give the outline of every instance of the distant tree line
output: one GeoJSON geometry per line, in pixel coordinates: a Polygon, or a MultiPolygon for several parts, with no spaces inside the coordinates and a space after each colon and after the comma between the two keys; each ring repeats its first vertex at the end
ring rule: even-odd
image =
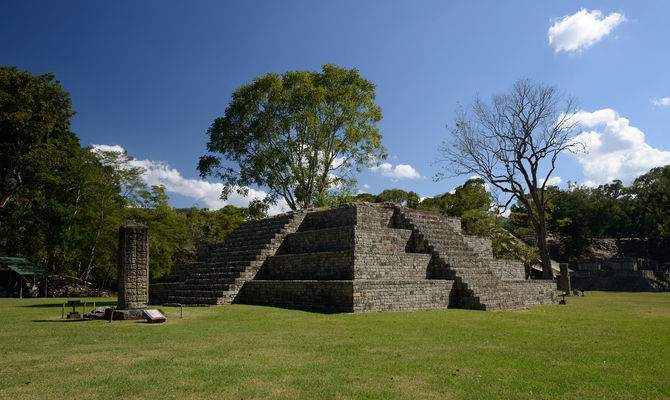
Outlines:
{"type": "MultiPolygon", "coordinates": [[[[650,238],[659,239],[670,252],[670,165],[654,168],[640,176],[628,187],[618,180],[593,188],[571,184],[566,191],[553,187],[549,188],[552,195],[547,207],[547,222],[548,230],[564,242],[565,257],[578,257],[589,243],[588,239],[597,238],[650,238]]],[[[528,239],[532,236],[532,229],[525,209],[517,204],[511,207],[512,212],[506,227],[517,236],[528,239]]]]}
{"type": "MultiPolygon", "coordinates": [[[[114,288],[116,283],[117,234],[119,225],[128,219],[148,225],[150,232],[150,274],[153,281],[168,273],[173,264],[194,261],[198,244],[221,240],[244,220],[261,218],[271,201],[257,202],[248,208],[225,207],[219,210],[172,208],[163,186],[146,187],[141,180],[143,170],[135,165],[127,154],[82,147],[75,133],[70,131],[70,120],[73,115],[70,98],[52,74],[33,75],[13,67],[0,67],[0,255],[25,257],[55,273],[69,275],[92,281],[101,287],[114,288]]],[[[526,193],[512,205],[510,218],[502,217],[483,179],[471,179],[449,193],[422,199],[414,192],[391,188],[378,194],[349,194],[355,182],[348,174],[332,175],[337,162],[349,168],[372,164],[385,155],[376,126],[381,115],[374,103],[374,86],[359,77],[355,70],[348,71],[325,65],[322,74],[299,73],[266,77],[278,95],[273,105],[290,114],[280,114],[282,131],[291,142],[291,157],[296,157],[298,168],[286,175],[278,174],[271,178],[280,181],[291,175],[290,188],[296,202],[291,208],[334,205],[354,201],[398,203],[410,208],[430,210],[461,218],[463,233],[491,237],[495,256],[523,260],[527,265],[539,259],[538,248],[532,245],[537,235],[537,224],[527,210],[535,210],[534,202],[541,201],[547,232],[564,240],[569,251],[579,254],[590,238],[611,237],[660,238],[670,250],[670,166],[654,168],[626,187],[619,181],[593,188],[570,185],[566,191],[542,184],[534,189],[543,193],[526,193]],[[298,107],[303,95],[313,92],[308,109],[298,107]],[[336,102],[341,91],[345,93],[339,99],[348,99],[346,106],[336,102]],[[282,103],[289,94],[296,96],[289,104],[282,103]],[[523,244],[517,237],[524,239],[530,246],[523,244]],[[318,147],[331,142],[332,147],[318,147]]],[[[245,152],[249,148],[226,142],[246,126],[241,121],[263,121],[258,115],[248,113],[271,110],[254,102],[267,99],[261,79],[244,90],[257,89],[258,99],[243,104],[234,118],[218,120],[209,131],[211,137],[230,147],[209,148],[225,155],[230,151],[245,152]]],[[[206,175],[220,167],[218,158],[206,157],[199,164],[200,172],[206,175]]],[[[273,150],[252,162],[259,172],[274,156],[273,150]]],[[[252,176],[249,181],[226,180],[228,187],[257,181],[252,176]]],[[[292,166],[290,156],[281,168],[292,166]]],[[[274,144],[277,137],[264,137],[274,144]]],[[[275,188],[275,198],[284,190],[275,188]]]]}
{"type": "MultiPolygon", "coordinates": [[[[647,238],[660,239],[670,253],[670,165],[655,168],[637,178],[629,187],[617,180],[597,187],[578,186],[570,183],[565,191],[551,185],[546,188],[548,200],[546,211],[547,229],[552,236],[561,240],[565,258],[578,257],[589,244],[589,239],[600,238],[647,238]]],[[[501,216],[499,210],[494,208],[495,200],[482,179],[474,178],[451,191],[437,196],[421,199],[416,193],[395,189],[385,190],[377,195],[365,193],[347,197],[344,201],[362,201],[371,203],[394,202],[410,208],[438,211],[443,215],[461,217],[463,234],[486,236],[492,238],[494,254],[498,257],[519,259],[528,264],[536,261],[539,256],[535,244],[535,232],[524,206],[518,203],[512,205],[509,217],[501,216]]]]}

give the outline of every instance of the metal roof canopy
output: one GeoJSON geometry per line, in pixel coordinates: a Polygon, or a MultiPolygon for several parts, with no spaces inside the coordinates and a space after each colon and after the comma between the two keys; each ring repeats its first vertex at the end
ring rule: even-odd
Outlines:
{"type": "Polygon", "coordinates": [[[50,272],[34,264],[28,260],[24,258],[12,257],[0,257],[0,266],[8,268],[20,275],[50,275],[50,272]]]}

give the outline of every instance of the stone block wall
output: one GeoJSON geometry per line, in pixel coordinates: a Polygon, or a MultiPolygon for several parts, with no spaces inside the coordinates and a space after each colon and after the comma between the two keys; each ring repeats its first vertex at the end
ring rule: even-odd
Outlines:
{"type": "Polygon", "coordinates": [[[259,280],[254,280],[246,283],[242,291],[241,302],[247,304],[273,306],[302,309],[324,312],[353,312],[353,293],[352,289],[353,281],[349,280],[343,281],[320,281],[298,280],[275,280],[271,281],[259,280]]]}
{"type": "Polygon", "coordinates": [[[488,259],[493,259],[492,243],[490,238],[470,235],[463,235],[463,238],[466,244],[467,243],[469,247],[481,257],[488,259]]]}
{"type": "Polygon", "coordinates": [[[354,279],[354,254],[353,250],[345,251],[325,252],[276,255],[267,259],[256,275],[256,279],[261,280],[349,280],[354,279]]]}
{"type": "Polygon", "coordinates": [[[337,281],[313,281],[301,280],[269,281],[255,280],[247,283],[244,287],[242,301],[248,304],[262,305],[314,310],[324,312],[368,312],[391,311],[408,311],[424,309],[448,308],[453,281],[438,280],[410,281],[361,281],[357,280],[337,281]]]}
{"type": "Polygon", "coordinates": [[[199,251],[199,262],[190,266],[184,265],[173,270],[174,283],[182,282],[175,291],[168,281],[151,292],[161,299],[167,291],[169,302],[196,305],[237,302],[297,308],[328,312],[395,311],[455,307],[489,310],[509,310],[524,309],[524,305],[539,304],[555,301],[555,282],[527,283],[521,262],[493,259],[490,240],[476,237],[464,237],[460,232],[460,220],[421,210],[409,210],[393,204],[346,204],[333,209],[309,211],[245,223],[227,237],[225,243],[209,245],[199,251]]]}
{"type": "Polygon", "coordinates": [[[354,234],[355,226],[341,226],[322,229],[316,229],[311,226],[309,230],[303,231],[299,231],[289,235],[283,241],[276,254],[278,255],[285,254],[312,253],[330,251],[338,251],[353,250],[354,246],[354,234]]]}
{"type": "Polygon", "coordinates": [[[490,262],[492,272],[502,280],[504,281],[511,280],[525,280],[525,270],[523,262],[517,260],[499,259],[491,259],[490,262]]]}
{"type": "Polygon", "coordinates": [[[596,290],[603,291],[620,291],[643,292],[670,291],[670,279],[660,271],[644,270],[600,270],[596,271],[588,270],[570,272],[571,286],[574,289],[590,291],[596,290]]]}
{"type": "Polygon", "coordinates": [[[354,278],[360,280],[424,280],[428,279],[428,269],[432,256],[428,254],[399,253],[391,254],[356,253],[354,267],[354,278]]]}
{"type": "Polygon", "coordinates": [[[354,281],[353,288],[353,312],[403,311],[449,308],[451,291],[454,282],[446,280],[411,280],[409,281],[354,281]]]}
{"type": "Polygon", "coordinates": [[[356,207],[348,205],[325,211],[316,211],[307,213],[304,219],[298,229],[299,232],[317,229],[322,229],[346,226],[351,226],[356,224],[356,207]]]}
{"type": "Polygon", "coordinates": [[[511,281],[505,282],[505,284],[525,306],[534,305],[555,304],[557,300],[556,282],[552,280],[527,280],[523,281],[511,281]]]}
{"type": "Polygon", "coordinates": [[[387,228],[395,227],[394,220],[394,204],[387,203],[376,205],[364,205],[356,204],[350,205],[356,209],[356,219],[355,224],[359,227],[365,227],[370,229],[387,228]]]}
{"type": "Polygon", "coordinates": [[[371,253],[380,254],[393,254],[410,252],[414,252],[410,242],[412,233],[412,230],[382,227],[372,228],[364,226],[355,226],[354,248],[357,254],[367,254],[371,253]]]}

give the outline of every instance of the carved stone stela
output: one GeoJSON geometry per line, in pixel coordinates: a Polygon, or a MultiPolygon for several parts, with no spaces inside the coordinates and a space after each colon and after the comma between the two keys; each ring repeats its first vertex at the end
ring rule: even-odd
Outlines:
{"type": "Polygon", "coordinates": [[[132,221],[128,221],[121,225],[119,229],[118,285],[118,309],[125,310],[146,308],[148,303],[149,277],[149,258],[148,235],[148,228],[142,224],[132,221]]]}

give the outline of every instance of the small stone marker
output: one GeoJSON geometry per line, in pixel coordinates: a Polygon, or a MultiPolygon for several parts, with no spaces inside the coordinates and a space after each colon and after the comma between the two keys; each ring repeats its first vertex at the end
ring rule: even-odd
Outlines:
{"type": "Polygon", "coordinates": [[[560,268],[560,278],[559,276],[560,282],[561,290],[569,295],[570,295],[571,290],[571,286],[567,263],[561,263],[559,264],[560,268]]]}
{"type": "Polygon", "coordinates": [[[145,317],[149,323],[162,323],[166,321],[166,317],[165,316],[160,310],[156,309],[143,309],[145,317]]]}
{"type": "Polygon", "coordinates": [[[77,300],[72,300],[67,302],[67,306],[72,306],[73,308],[72,312],[68,313],[67,318],[68,319],[80,319],[81,315],[76,311],[76,306],[80,306],[81,302],[77,300]]]}

